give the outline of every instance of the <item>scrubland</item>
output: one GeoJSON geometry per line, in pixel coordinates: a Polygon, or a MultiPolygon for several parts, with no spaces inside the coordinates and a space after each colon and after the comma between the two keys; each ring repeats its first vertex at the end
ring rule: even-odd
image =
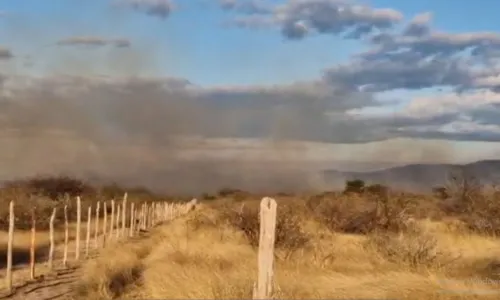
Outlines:
{"type": "MultiPolygon", "coordinates": [[[[384,203],[379,196],[342,195],[331,193],[306,199],[295,196],[278,196],[278,216],[276,245],[274,297],[278,299],[351,299],[355,298],[390,299],[477,299],[498,297],[500,292],[500,242],[490,224],[481,216],[455,215],[440,208],[436,199],[407,195],[392,196],[384,203]]],[[[230,299],[251,298],[257,271],[258,213],[259,198],[237,196],[237,200],[231,197],[202,202],[195,212],[182,218],[155,228],[147,237],[123,245],[120,250],[108,249],[96,260],[86,264],[79,294],[82,299],[98,298],[103,299],[121,298],[135,299],[188,299],[203,298],[230,299]]]]}
{"type": "MultiPolygon", "coordinates": [[[[499,299],[500,289],[500,224],[497,220],[500,212],[500,196],[493,192],[484,192],[480,190],[462,189],[443,197],[377,190],[349,193],[331,192],[314,195],[272,195],[278,202],[273,298],[280,299],[499,299]]],[[[178,219],[161,224],[139,237],[103,249],[98,257],[85,263],[75,299],[250,299],[257,272],[257,250],[259,226],[258,211],[260,196],[227,190],[216,195],[205,195],[196,210],[178,219]]],[[[20,238],[18,248],[22,249],[24,241],[20,238]]]]}

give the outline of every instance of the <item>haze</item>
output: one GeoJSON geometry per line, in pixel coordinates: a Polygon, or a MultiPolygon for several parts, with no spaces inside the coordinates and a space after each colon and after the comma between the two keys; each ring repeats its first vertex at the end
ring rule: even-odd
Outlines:
{"type": "Polygon", "coordinates": [[[113,181],[175,192],[198,192],[230,187],[260,191],[324,189],[335,184],[322,179],[317,171],[328,168],[359,171],[415,163],[461,163],[498,158],[500,151],[500,63],[500,26],[493,1],[487,6],[465,1],[451,7],[448,1],[411,1],[377,0],[362,2],[334,0],[245,1],[161,0],[66,0],[34,1],[1,0],[0,8],[0,179],[5,180],[39,174],[72,174],[95,180],[113,181]],[[463,15],[476,22],[463,22],[463,15]]]}

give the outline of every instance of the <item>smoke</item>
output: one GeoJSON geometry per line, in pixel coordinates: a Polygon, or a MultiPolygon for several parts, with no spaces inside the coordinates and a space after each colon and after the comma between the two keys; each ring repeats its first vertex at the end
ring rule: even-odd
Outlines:
{"type": "MultiPolygon", "coordinates": [[[[119,46],[126,42],[127,47],[82,47],[81,44],[105,45],[110,39],[92,33],[99,31],[67,16],[51,19],[50,28],[31,24],[21,17],[11,17],[5,25],[6,37],[17,44],[29,41],[34,44],[21,49],[34,49],[35,53],[25,53],[14,47],[9,49],[9,62],[0,66],[0,154],[0,180],[46,174],[69,174],[97,181],[113,181],[128,185],[139,185],[172,193],[192,193],[209,192],[228,187],[260,192],[318,190],[330,188],[318,175],[320,159],[314,165],[303,158],[311,156],[309,147],[291,141],[303,139],[334,142],[363,140],[365,133],[374,133],[374,124],[358,122],[342,116],[345,111],[375,104],[371,94],[339,91],[319,80],[279,86],[203,88],[184,79],[161,76],[165,55],[178,55],[168,61],[184,60],[180,38],[166,36],[175,51],[168,51],[156,44],[155,38],[110,40],[119,46]],[[251,143],[239,146],[236,138],[257,139],[266,147],[258,147],[251,143]],[[34,60],[29,69],[23,68],[21,60],[28,55],[34,60]],[[326,111],[339,114],[334,123],[325,115],[326,111]],[[223,144],[214,147],[213,138],[227,138],[223,144]],[[57,46],[65,38],[65,47],[57,46]]],[[[345,162],[352,158],[368,162],[391,157],[392,162],[438,156],[445,157],[451,152],[446,148],[420,149],[416,146],[396,149],[391,145],[356,151],[334,148],[327,156],[340,156],[345,162]]],[[[127,19],[121,12],[110,11],[107,26],[111,28],[125,26],[127,19]]]]}
{"type": "MultiPolygon", "coordinates": [[[[349,170],[349,160],[368,165],[374,162],[384,163],[388,166],[411,162],[448,162],[453,156],[454,147],[445,142],[431,142],[425,143],[404,139],[373,143],[332,145],[319,152],[307,144],[293,141],[302,138],[317,137],[329,132],[330,126],[322,117],[321,109],[310,102],[290,103],[284,104],[273,97],[257,92],[222,92],[199,87],[183,79],[135,77],[54,75],[39,77],[24,76],[7,78],[0,92],[0,139],[5,146],[0,149],[0,178],[7,179],[44,174],[69,174],[97,181],[114,181],[128,185],[139,185],[172,193],[192,193],[211,192],[228,187],[260,192],[320,190],[333,188],[342,184],[343,178],[325,183],[318,174],[319,169],[328,169],[327,161],[343,161],[349,170]],[[278,105],[268,105],[276,100],[278,105]]],[[[352,133],[340,131],[339,136],[343,137],[352,133]]]]}
{"type": "Polygon", "coordinates": [[[101,181],[111,180],[130,185],[141,185],[174,193],[213,191],[225,187],[264,191],[293,190],[310,189],[309,172],[300,165],[301,147],[287,146],[287,141],[280,140],[280,132],[269,130],[279,125],[279,118],[266,129],[270,134],[267,152],[247,159],[244,154],[230,157],[231,143],[226,143],[228,150],[221,147],[212,150],[204,144],[205,138],[225,136],[238,137],[245,129],[245,122],[252,118],[268,119],[265,112],[249,109],[216,109],[217,105],[201,96],[199,89],[182,80],[174,79],[109,78],[73,77],[69,76],[51,77],[47,76],[40,78],[23,77],[24,81],[13,79],[7,80],[0,99],[0,125],[3,130],[0,138],[5,146],[0,151],[0,176],[4,179],[42,174],[65,173],[101,181]]]}

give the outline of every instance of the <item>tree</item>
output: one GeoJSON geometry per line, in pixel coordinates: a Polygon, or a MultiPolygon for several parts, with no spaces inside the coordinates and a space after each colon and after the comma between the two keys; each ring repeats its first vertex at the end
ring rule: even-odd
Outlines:
{"type": "Polygon", "coordinates": [[[441,188],[442,196],[447,196],[448,204],[448,208],[457,213],[463,213],[472,211],[474,208],[474,201],[478,200],[482,195],[482,187],[480,181],[472,174],[462,167],[460,167],[450,172],[445,186],[441,188]]]}
{"type": "Polygon", "coordinates": [[[365,183],[363,180],[357,179],[353,179],[355,180],[347,180],[345,186],[344,193],[355,193],[359,194],[364,192],[365,188],[365,183]]]}

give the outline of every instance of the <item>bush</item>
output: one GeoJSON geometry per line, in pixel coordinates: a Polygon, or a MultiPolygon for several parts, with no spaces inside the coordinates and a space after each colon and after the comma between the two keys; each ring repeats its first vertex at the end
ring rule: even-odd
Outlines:
{"type": "Polygon", "coordinates": [[[224,188],[218,191],[218,196],[224,198],[228,198],[228,197],[232,198],[237,201],[242,201],[246,199],[250,196],[250,193],[237,189],[224,188]]]}
{"type": "Polygon", "coordinates": [[[396,232],[404,230],[407,226],[409,217],[409,213],[412,208],[412,203],[403,197],[385,197],[376,196],[374,199],[369,197],[363,197],[359,195],[353,195],[351,196],[342,196],[335,198],[328,197],[324,198],[316,196],[310,199],[307,205],[315,216],[332,231],[356,234],[365,234],[373,232],[377,230],[384,230],[396,232]]]}
{"type": "Polygon", "coordinates": [[[47,197],[54,200],[59,200],[69,196],[70,197],[75,197],[87,193],[93,192],[92,188],[81,180],[65,176],[58,176],[52,177],[39,177],[22,180],[11,181],[6,183],[5,188],[13,188],[22,189],[28,194],[47,197]]]}
{"type": "MultiPolygon", "coordinates": [[[[293,210],[289,207],[285,205],[280,205],[278,209],[276,224],[276,231],[275,248],[285,250],[290,254],[301,248],[305,247],[309,243],[310,238],[302,229],[299,216],[293,213],[293,210]]],[[[239,210],[229,209],[224,210],[223,217],[230,225],[244,233],[251,246],[256,247],[259,245],[260,224],[258,207],[254,206],[250,206],[243,204],[239,210]]]]}
{"type": "Polygon", "coordinates": [[[437,238],[414,227],[410,227],[404,234],[396,234],[384,232],[378,232],[370,236],[365,245],[365,247],[373,249],[388,261],[400,265],[404,265],[414,270],[424,269],[433,266],[441,266],[446,263],[453,261],[453,258],[438,249],[437,238]]]}
{"type": "Polygon", "coordinates": [[[346,181],[344,192],[346,194],[353,193],[360,194],[364,192],[365,186],[365,182],[362,180],[356,179],[354,180],[350,180],[346,181]]]}

